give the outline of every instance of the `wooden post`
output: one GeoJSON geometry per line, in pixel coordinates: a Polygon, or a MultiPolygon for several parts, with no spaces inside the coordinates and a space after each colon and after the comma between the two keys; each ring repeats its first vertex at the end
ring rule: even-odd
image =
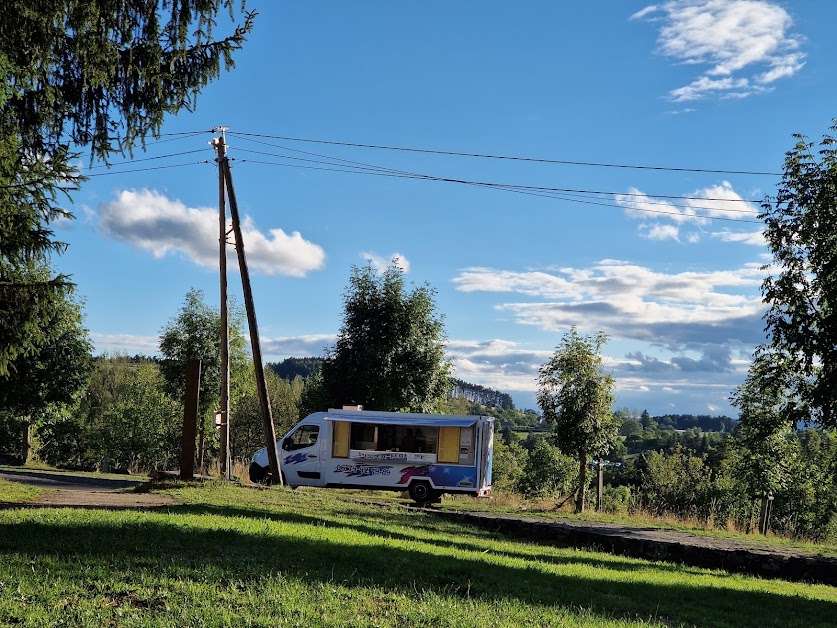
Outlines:
{"type": "Polygon", "coordinates": [[[256,381],[262,415],[265,444],[267,451],[272,482],[282,484],[282,479],[278,459],[275,431],[267,390],[261,351],[256,315],[242,235],[238,208],[228,159],[225,158],[219,162],[224,171],[227,192],[230,204],[230,209],[238,259],[250,335],[256,381]]]}
{"type": "Polygon", "coordinates": [[[766,535],[769,529],[770,521],[770,517],[772,513],[772,507],[774,498],[773,494],[769,492],[765,492],[762,497],[759,524],[759,531],[761,535],[766,535]]]}
{"type": "Polygon", "coordinates": [[[216,144],[218,153],[219,187],[219,243],[220,297],[221,337],[221,355],[220,410],[221,414],[220,437],[220,474],[230,480],[232,475],[229,444],[230,440],[230,414],[229,397],[230,391],[229,372],[229,326],[226,246],[227,230],[225,198],[224,168],[222,162],[226,162],[226,152],[225,139],[222,126],[222,133],[216,144]]]}
{"type": "Polygon", "coordinates": [[[600,458],[598,461],[598,473],[597,496],[597,501],[596,510],[601,513],[603,509],[603,475],[604,461],[600,458]]]}
{"type": "Polygon", "coordinates": [[[182,436],[180,471],[180,477],[184,480],[193,480],[194,473],[195,442],[199,400],[201,367],[201,360],[191,359],[187,361],[186,387],[184,405],[184,414],[182,436]]]}

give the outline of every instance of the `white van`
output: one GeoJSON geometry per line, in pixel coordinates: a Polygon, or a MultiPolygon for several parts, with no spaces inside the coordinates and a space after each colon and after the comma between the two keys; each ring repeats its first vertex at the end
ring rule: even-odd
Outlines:
{"type": "MultiPolygon", "coordinates": [[[[494,417],[463,415],[442,415],[333,409],[312,414],[300,421],[278,444],[281,471],[285,483],[293,487],[302,486],[408,491],[411,498],[418,502],[432,501],[447,492],[483,496],[490,495],[494,417]]],[[[269,465],[266,447],[252,456],[249,474],[252,481],[262,482],[268,479],[269,465]]]]}

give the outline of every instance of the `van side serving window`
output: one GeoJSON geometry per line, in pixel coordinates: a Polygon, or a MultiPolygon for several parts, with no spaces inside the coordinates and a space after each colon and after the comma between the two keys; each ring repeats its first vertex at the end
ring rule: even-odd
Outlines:
{"type": "Polygon", "coordinates": [[[351,426],[350,448],[354,450],[379,451],[394,451],[414,453],[428,453],[435,454],[437,450],[439,428],[431,426],[415,426],[393,425],[353,422],[351,426]]]}
{"type": "Polygon", "coordinates": [[[316,444],[319,432],[319,425],[302,425],[283,441],[282,445],[282,449],[286,451],[292,451],[298,449],[306,448],[316,444]]]}

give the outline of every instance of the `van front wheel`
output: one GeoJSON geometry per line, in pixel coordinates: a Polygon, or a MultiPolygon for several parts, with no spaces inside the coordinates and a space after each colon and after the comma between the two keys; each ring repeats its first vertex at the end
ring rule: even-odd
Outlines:
{"type": "Polygon", "coordinates": [[[266,477],[268,474],[269,469],[258,464],[254,462],[252,462],[249,468],[249,477],[251,482],[258,484],[265,483],[266,477]]]}
{"type": "Polygon", "coordinates": [[[436,498],[436,492],[432,490],[430,483],[425,481],[419,481],[411,484],[408,489],[409,495],[416,503],[425,503],[436,498]]]}

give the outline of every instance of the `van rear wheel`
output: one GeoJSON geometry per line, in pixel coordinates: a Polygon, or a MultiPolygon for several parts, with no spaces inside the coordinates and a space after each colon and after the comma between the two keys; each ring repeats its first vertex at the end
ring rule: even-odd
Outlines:
{"type": "Polygon", "coordinates": [[[418,481],[410,484],[408,491],[410,497],[417,503],[424,503],[431,501],[437,497],[438,493],[432,489],[430,483],[426,481],[418,481]]]}

